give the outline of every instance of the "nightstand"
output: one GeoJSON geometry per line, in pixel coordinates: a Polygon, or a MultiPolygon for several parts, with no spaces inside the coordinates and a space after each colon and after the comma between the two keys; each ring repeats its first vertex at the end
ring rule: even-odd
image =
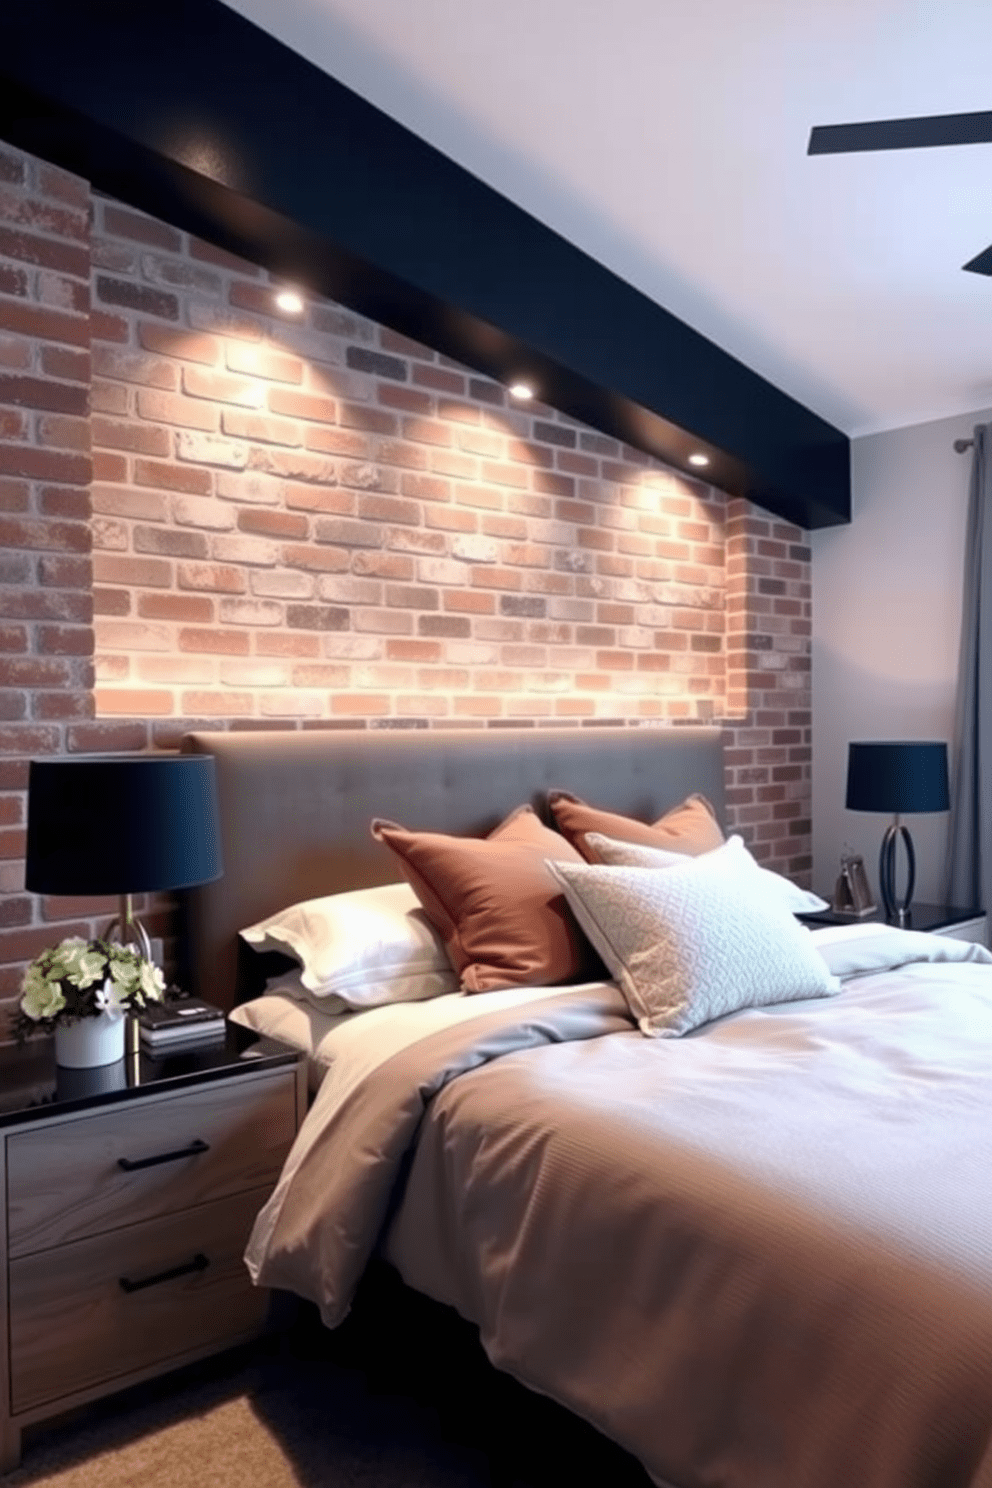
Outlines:
{"type": "MultiPolygon", "coordinates": [[[[960,907],[914,903],[903,928],[937,934],[987,945],[987,919],[985,911],[960,907]]],[[[837,915],[830,911],[798,916],[802,923],[812,928],[833,925],[884,922],[880,910],[860,920],[852,916],[837,915]]],[[[887,923],[897,924],[894,919],[887,923]]]]}
{"type": "Polygon", "coordinates": [[[4,1317],[0,1358],[0,1471],[19,1463],[22,1427],[256,1336],[269,1324],[271,1294],[253,1287],[241,1257],[255,1216],[271,1192],[306,1108],[306,1064],[296,1051],[231,1024],[224,1040],[157,1059],[138,1053],[96,1070],[57,1069],[51,1039],[0,1048],[0,1152],[7,1219],[0,1238],[0,1301],[4,1317]]]}

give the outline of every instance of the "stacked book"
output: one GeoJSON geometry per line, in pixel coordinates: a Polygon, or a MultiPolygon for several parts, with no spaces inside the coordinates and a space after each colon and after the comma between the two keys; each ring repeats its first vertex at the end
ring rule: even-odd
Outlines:
{"type": "Polygon", "coordinates": [[[170,997],[162,1003],[149,1003],[138,1016],[141,1046],[150,1054],[189,1048],[224,1038],[226,1027],[225,1015],[220,1008],[196,998],[188,996],[170,997]]]}

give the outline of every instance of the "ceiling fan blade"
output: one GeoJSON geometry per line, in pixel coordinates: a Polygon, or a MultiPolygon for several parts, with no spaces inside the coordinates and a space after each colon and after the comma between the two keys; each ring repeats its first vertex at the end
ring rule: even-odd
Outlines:
{"type": "Polygon", "coordinates": [[[987,143],[992,143],[992,111],[986,111],[815,127],[811,130],[807,153],[811,155],[987,143]]]}
{"type": "Polygon", "coordinates": [[[961,267],[965,270],[992,277],[992,245],[961,267]]]}

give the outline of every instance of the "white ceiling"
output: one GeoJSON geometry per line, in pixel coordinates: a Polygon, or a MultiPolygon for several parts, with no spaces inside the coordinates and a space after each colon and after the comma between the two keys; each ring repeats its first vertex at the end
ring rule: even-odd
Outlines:
{"type": "Polygon", "coordinates": [[[805,155],[811,125],[992,109],[992,3],[988,0],[502,0],[227,0],[233,7],[400,121],[758,372],[853,436],[992,405],[992,279],[963,271],[960,266],[992,243],[992,145],[819,157],[805,155]]]}

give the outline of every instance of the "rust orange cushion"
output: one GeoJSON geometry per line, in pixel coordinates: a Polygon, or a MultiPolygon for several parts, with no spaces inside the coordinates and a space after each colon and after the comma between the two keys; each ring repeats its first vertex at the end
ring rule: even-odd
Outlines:
{"type": "Polygon", "coordinates": [[[712,806],[704,796],[695,793],[652,824],[590,806],[569,792],[557,790],[548,793],[548,803],[560,831],[588,862],[597,863],[602,861],[586,840],[586,833],[597,833],[619,841],[684,853],[688,856],[696,856],[720,846],[725,841],[712,806]]]}
{"type": "Polygon", "coordinates": [[[544,863],[547,858],[581,863],[581,855],[558,833],[545,826],[528,805],[508,816],[486,839],[456,837],[437,833],[409,831],[382,818],[372,821],[372,834],[396,854],[403,872],[443,939],[464,991],[475,992],[515,986],[549,986],[602,972],[559,887],[544,863]]]}

